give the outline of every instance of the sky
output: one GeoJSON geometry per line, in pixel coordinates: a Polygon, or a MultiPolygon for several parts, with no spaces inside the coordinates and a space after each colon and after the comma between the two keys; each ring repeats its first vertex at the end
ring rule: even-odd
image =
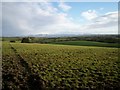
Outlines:
{"type": "Polygon", "coordinates": [[[3,2],[2,5],[2,36],[19,36],[26,35],[45,34],[118,34],[118,3],[116,2],[33,2],[3,2]]]}

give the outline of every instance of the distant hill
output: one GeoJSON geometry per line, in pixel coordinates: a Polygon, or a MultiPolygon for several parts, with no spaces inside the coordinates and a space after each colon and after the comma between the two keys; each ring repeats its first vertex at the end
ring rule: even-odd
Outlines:
{"type": "Polygon", "coordinates": [[[48,37],[46,38],[55,37],[69,37],[78,36],[82,36],[79,34],[39,34],[35,35],[29,35],[29,37],[48,37]]]}

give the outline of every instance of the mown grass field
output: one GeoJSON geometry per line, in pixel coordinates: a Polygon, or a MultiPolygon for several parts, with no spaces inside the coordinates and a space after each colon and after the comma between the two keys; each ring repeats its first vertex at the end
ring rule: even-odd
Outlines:
{"type": "Polygon", "coordinates": [[[11,43],[3,42],[3,52],[2,50],[3,58],[3,63],[2,61],[3,67],[3,90],[9,90],[7,89],[16,90],[42,90],[48,89],[46,90],[53,89],[68,89],[66,90],[75,89],[84,89],[89,90],[87,89],[102,90],[107,89],[111,90],[116,89],[116,90],[120,88],[120,61],[118,58],[118,48],[99,47],[83,46],[78,46],[62,45],[42,44],[32,44],[24,43],[26,44],[18,43],[11,43]]]}
{"type": "Polygon", "coordinates": [[[115,47],[113,48],[117,47],[116,48],[120,47],[118,43],[106,43],[102,42],[88,41],[63,41],[59,42],[54,42],[53,44],[67,45],[81,46],[89,46],[102,47],[115,47]]]}

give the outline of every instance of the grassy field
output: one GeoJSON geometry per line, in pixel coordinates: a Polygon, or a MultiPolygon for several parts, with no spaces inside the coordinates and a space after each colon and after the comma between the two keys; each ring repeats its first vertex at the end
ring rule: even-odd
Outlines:
{"type": "Polygon", "coordinates": [[[119,47],[117,43],[105,43],[101,42],[89,41],[64,41],[60,42],[55,42],[52,44],[58,44],[65,45],[69,45],[82,46],[90,46],[103,47],[114,47],[118,48],[119,47]]]}
{"type": "Polygon", "coordinates": [[[87,89],[91,89],[104,90],[102,89],[116,90],[120,88],[120,62],[118,59],[118,49],[116,48],[99,47],[83,46],[78,46],[62,45],[42,44],[32,44],[24,43],[26,44],[18,43],[10,43],[4,42],[6,43],[3,43],[3,73],[3,90],[10,90],[8,89],[14,90],[12,89],[19,90],[17,89],[24,90],[33,90],[58,89],[78,89],[76,88],[84,89],[89,90],[87,89]]]}

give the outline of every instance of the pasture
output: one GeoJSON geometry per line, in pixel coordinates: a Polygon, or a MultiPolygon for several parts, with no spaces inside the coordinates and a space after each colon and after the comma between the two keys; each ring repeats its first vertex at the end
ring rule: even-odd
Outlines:
{"type": "Polygon", "coordinates": [[[63,41],[59,42],[54,42],[53,44],[65,45],[69,45],[80,46],[89,46],[102,47],[111,47],[118,48],[119,46],[119,44],[117,43],[108,43],[102,42],[88,41],[63,41]]]}

